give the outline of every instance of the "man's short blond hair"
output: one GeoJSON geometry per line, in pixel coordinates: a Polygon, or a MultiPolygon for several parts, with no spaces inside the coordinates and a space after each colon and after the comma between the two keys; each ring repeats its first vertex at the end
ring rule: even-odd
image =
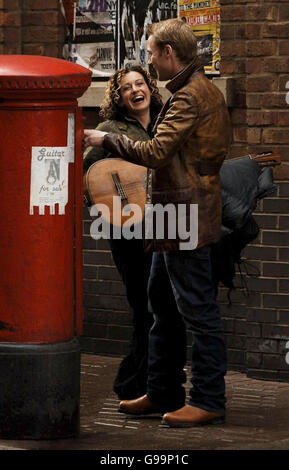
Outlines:
{"type": "Polygon", "coordinates": [[[189,25],[180,19],[171,19],[149,25],[148,30],[148,35],[153,35],[156,46],[162,50],[168,43],[171,46],[180,62],[186,64],[190,63],[197,54],[197,39],[189,25]]]}

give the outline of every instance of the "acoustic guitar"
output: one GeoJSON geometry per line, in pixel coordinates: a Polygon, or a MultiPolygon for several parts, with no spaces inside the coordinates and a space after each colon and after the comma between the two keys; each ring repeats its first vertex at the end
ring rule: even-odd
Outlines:
{"type": "Polygon", "coordinates": [[[138,210],[134,211],[132,223],[140,223],[143,219],[146,200],[146,188],[147,168],[139,165],[133,164],[119,158],[106,158],[98,161],[91,165],[84,177],[84,192],[85,204],[88,206],[102,204],[108,207],[108,211],[102,211],[102,217],[113,225],[119,226],[123,226],[125,222],[127,225],[132,216],[132,212],[136,204],[138,210]]]}
{"type": "MultiPolygon", "coordinates": [[[[113,225],[120,226],[127,225],[143,221],[146,198],[146,188],[147,168],[139,165],[133,164],[119,158],[107,158],[95,162],[88,170],[84,177],[84,194],[85,204],[89,207],[93,205],[104,205],[109,209],[106,211],[100,211],[104,219],[113,225]]],[[[256,154],[252,154],[224,161],[224,164],[232,162],[239,159],[248,158],[253,159],[260,167],[271,166],[276,166],[281,164],[281,159],[279,154],[273,151],[256,154]]]]}

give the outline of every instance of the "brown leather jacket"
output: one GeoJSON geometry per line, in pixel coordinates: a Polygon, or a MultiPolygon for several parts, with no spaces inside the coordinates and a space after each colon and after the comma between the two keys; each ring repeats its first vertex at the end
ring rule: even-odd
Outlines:
{"type": "MultiPolygon", "coordinates": [[[[124,136],[108,133],[104,138],[103,147],[110,152],[127,160],[153,169],[148,175],[148,203],[165,205],[171,203],[178,207],[178,204],[187,204],[187,228],[190,228],[190,204],[198,204],[198,239],[197,248],[216,242],[220,238],[222,204],[219,171],[229,147],[231,135],[229,116],[222,94],[205,76],[200,61],[196,58],[193,62],[178,74],[166,85],[172,95],[163,108],[156,123],[154,139],[144,142],[134,141],[124,136]]],[[[180,249],[178,233],[176,238],[171,240],[165,230],[165,239],[155,239],[145,241],[147,249],[155,251],[167,251],[180,249]]]]}

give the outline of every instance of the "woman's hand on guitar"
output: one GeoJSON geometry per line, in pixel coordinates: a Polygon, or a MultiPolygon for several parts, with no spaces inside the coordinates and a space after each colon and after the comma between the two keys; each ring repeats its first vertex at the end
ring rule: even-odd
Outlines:
{"type": "Polygon", "coordinates": [[[89,146],[98,147],[102,147],[104,134],[106,136],[106,132],[99,131],[97,130],[85,129],[84,132],[84,149],[88,148],[89,146]]]}

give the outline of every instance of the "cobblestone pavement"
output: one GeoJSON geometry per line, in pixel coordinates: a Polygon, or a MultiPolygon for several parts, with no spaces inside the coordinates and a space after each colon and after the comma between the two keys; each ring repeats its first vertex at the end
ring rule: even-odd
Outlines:
{"type": "Polygon", "coordinates": [[[18,441],[0,440],[0,450],[116,450],[248,450],[289,450],[289,384],[249,379],[243,374],[237,372],[229,371],[226,378],[227,390],[227,422],[223,425],[198,427],[187,429],[174,429],[162,425],[159,418],[131,418],[117,412],[119,399],[112,391],[112,382],[120,361],[119,358],[94,355],[82,355],[81,380],[81,430],[79,438],[44,441],[18,441]]]}

